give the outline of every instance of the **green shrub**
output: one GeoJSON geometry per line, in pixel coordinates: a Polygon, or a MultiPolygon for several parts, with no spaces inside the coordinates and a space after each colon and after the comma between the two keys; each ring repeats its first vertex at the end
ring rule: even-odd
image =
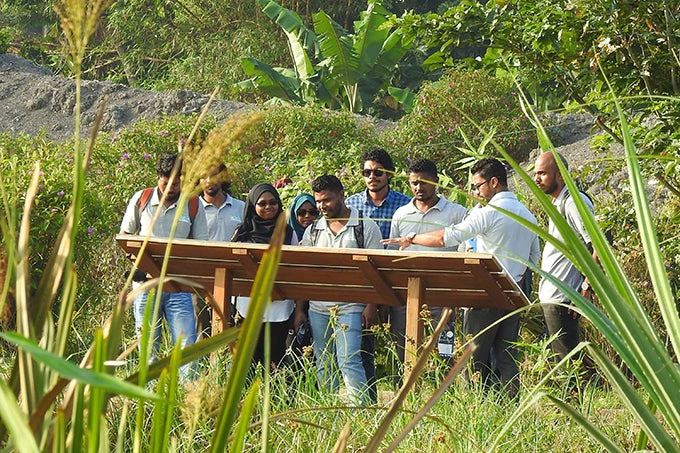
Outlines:
{"type": "Polygon", "coordinates": [[[370,127],[359,124],[355,116],[347,112],[339,112],[310,107],[299,107],[277,106],[265,111],[263,123],[252,129],[235,155],[237,165],[236,176],[233,187],[236,193],[243,193],[258,182],[273,182],[282,178],[290,178],[293,182],[281,190],[284,202],[303,191],[309,192],[311,180],[324,173],[337,174],[342,180],[348,195],[364,188],[359,172],[359,156],[363,149],[380,144],[379,138],[370,127]]]}
{"type": "Polygon", "coordinates": [[[421,89],[412,112],[400,120],[397,127],[387,135],[386,140],[392,148],[401,149],[410,157],[427,157],[438,163],[440,169],[451,175],[457,167],[456,162],[464,155],[458,147],[467,147],[461,135],[461,130],[470,138],[475,149],[481,144],[484,135],[465,115],[475,122],[485,131],[495,130],[494,138],[514,157],[520,160],[528,154],[536,145],[536,139],[529,122],[523,114],[514,87],[511,82],[491,76],[482,72],[461,72],[453,71],[446,74],[440,80],[426,84],[421,89]]]}

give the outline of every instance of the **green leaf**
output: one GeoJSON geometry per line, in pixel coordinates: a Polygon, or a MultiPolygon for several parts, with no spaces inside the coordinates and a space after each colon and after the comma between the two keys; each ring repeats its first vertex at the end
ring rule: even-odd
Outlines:
{"type": "Polygon", "coordinates": [[[250,421],[258,400],[260,384],[260,380],[256,379],[251,386],[245,399],[239,418],[239,422],[234,433],[230,451],[237,452],[243,451],[243,447],[245,442],[245,438],[248,432],[250,425],[250,421]]]}
{"type": "Polygon", "coordinates": [[[609,358],[598,349],[589,344],[588,349],[590,355],[605,375],[609,383],[620,396],[622,401],[635,416],[644,431],[649,437],[653,444],[661,451],[669,452],[674,451],[680,451],[680,449],[675,441],[669,436],[664,427],[658,420],[621,371],[616,368],[609,358]]]}
{"type": "Polygon", "coordinates": [[[359,60],[358,70],[360,74],[366,74],[375,65],[377,61],[389,32],[388,28],[381,27],[387,20],[389,12],[382,7],[379,2],[371,2],[368,6],[367,10],[360,14],[360,19],[354,23],[354,51],[359,60]]]}
{"type": "Polygon", "coordinates": [[[609,452],[618,452],[623,453],[624,451],[615,444],[600,430],[591,423],[579,412],[563,401],[548,394],[545,394],[546,398],[568,415],[586,430],[586,432],[592,436],[596,440],[609,452]]]}
{"type": "Polygon", "coordinates": [[[3,408],[0,412],[0,416],[12,439],[14,439],[13,446],[18,452],[35,453],[40,451],[35,438],[29,426],[28,421],[25,415],[18,405],[14,394],[4,379],[0,381],[0,406],[3,408]]]}
{"type": "Polygon", "coordinates": [[[16,345],[30,355],[35,360],[43,364],[65,378],[71,379],[115,394],[124,395],[129,397],[150,400],[158,400],[159,398],[154,394],[144,389],[126,382],[104,373],[100,373],[89,370],[83,369],[63,358],[49,352],[41,348],[32,341],[16,333],[10,332],[0,332],[0,337],[16,345]]]}
{"type": "Polygon", "coordinates": [[[313,19],[315,30],[319,38],[321,52],[326,60],[325,65],[329,70],[329,75],[334,78],[338,78],[341,83],[346,86],[356,84],[359,74],[358,75],[359,59],[354,49],[352,39],[347,35],[345,30],[325,13],[321,11],[313,15],[313,19]]]}
{"type": "Polygon", "coordinates": [[[282,70],[278,70],[267,64],[253,58],[245,58],[240,61],[244,72],[252,77],[247,84],[239,85],[244,88],[253,86],[271,96],[287,100],[296,103],[301,103],[300,97],[297,93],[300,86],[298,80],[292,77],[288,77],[282,74],[282,70]]]}
{"type": "Polygon", "coordinates": [[[412,110],[415,102],[416,95],[408,89],[403,89],[389,86],[388,89],[388,93],[402,105],[405,112],[409,114],[412,110]]]}

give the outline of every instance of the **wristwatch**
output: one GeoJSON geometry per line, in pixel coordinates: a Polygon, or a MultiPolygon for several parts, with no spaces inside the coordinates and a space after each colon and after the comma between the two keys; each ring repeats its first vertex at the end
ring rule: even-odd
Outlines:
{"type": "Polygon", "coordinates": [[[416,232],[411,232],[407,234],[406,237],[408,239],[409,245],[413,244],[413,241],[415,237],[417,234],[416,232]]]}
{"type": "Polygon", "coordinates": [[[587,280],[585,280],[582,282],[581,289],[583,291],[587,291],[591,289],[591,287],[587,280]]]}

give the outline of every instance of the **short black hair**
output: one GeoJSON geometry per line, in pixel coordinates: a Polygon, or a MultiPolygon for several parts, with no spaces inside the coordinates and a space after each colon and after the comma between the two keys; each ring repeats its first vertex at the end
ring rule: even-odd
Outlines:
{"type": "Polygon", "coordinates": [[[342,182],[334,175],[326,174],[319,177],[312,181],[312,191],[316,193],[328,190],[335,192],[343,192],[344,188],[342,182]]]}
{"type": "Polygon", "coordinates": [[[495,176],[501,185],[507,188],[507,172],[505,166],[498,159],[492,158],[485,158],[476,162],[471,169],[471,174],[477,174],[485,180],[488,180],[495,176]]]}
{"type": "Polygon", "coordinates": [[[374,148],[362,152],[360,157],[362,168],[366,161],[374,161],[380,163],[384,169],[394,172],[395,170],[395,166],[393,161],[391,157],[387,151],[381,148],[374,148]]]}
{"type": "Polygon", "coordinates": [[[412,162],[408,169],[408,173],[424,173],[431,176],[433,181],[438,179],[438,173],[436,165],[433,161],[425,158],[418,158],[412,162]]]}
{"type": "MultiPolygon", "coordinates": [[[[156,167],[157,175],[159,177],[170,177],[172,173],[175,163],[178,158],[177,154],[166,153],[159,156],[156,167]]],[[[179,170],[179,174],[181,174],[182,167],[181,161],[180,160],[179,170]]]]}

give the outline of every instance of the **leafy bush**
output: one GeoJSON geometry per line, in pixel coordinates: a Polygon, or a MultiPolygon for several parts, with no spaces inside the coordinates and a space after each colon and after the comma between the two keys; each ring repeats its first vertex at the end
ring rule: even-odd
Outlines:
{"type": "Polygon", "coordinates": [[[467,72],[453,71],[448,73],[439,80],[424,85],[419,94],[413,111],[399,121],[398,125],[387,137],[386,141],[395,149],[402,149],[411,157],[427,157],[438,163],[440,169],[452,174],[463,154],[459,148],[466,146],[461,134],[461,130],[471,141],[471,145],[476,149],[482,142],[484,134],[469,120],[475,121],[484,131],[495,131],[494,138],[509,151],[511,155],[519,160],[525,157],[537,144],[529,122],[523,114],[512,83],[502,79],[493,77],[483,72],[467,72]]]}
{"type": "Polygon", "coordinates": [[[379,138],[369,126],[360,124],[355,116],[346,112],[336,112],[310,107],[298,107],[278,106],[265,110],[263,122],[249,132],[238,152],[234,153],[232,164],[237,168],[233,186],[235,191],[243,193],[258,182],[274,182],[278,179],[288,178],[293,181],[281,191],[285,201],[302,191],[309,192],[311,188],[310,181],[321,174],[328,173],[337,174],[344,183],[347,195],[363,189],[363,183],[359,174],[359,156],[363,149],[380,144],[379,138]]]}

